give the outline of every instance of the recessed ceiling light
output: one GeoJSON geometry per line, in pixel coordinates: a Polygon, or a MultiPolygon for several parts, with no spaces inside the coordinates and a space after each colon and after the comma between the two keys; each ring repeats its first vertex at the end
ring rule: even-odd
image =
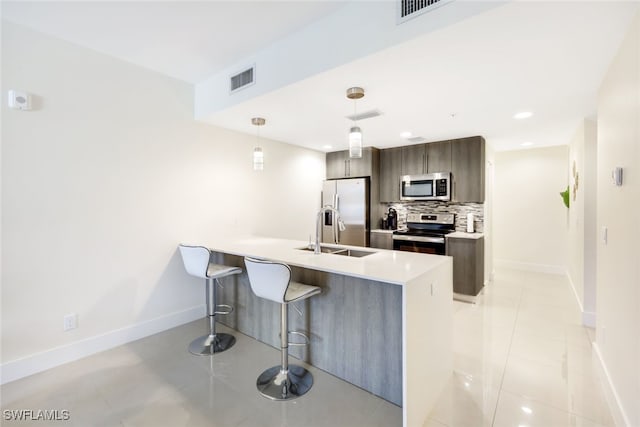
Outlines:
{"type": "Polygon", "coordinates": [[[407,131],[400,133],[400,135],[401,137],[407,139],[405,138],[410,138],[412,135],[412,133],[408,131],[407,131]]]}
{"type": "Polygon", "coordinates": [[[521,410],[524,412],[528,414],[532,414],[533,410],[531,408],[524,406],[523,407],[522,405],[521,410]]]}
{"type": "Polygon", "coordinates": [[[520,144],[523,147],[528,147],[534,145],[533,142],[527,142],[529,141],[525,142],[524,142],[520,144]]]}
{"type": "Polygon", "coordinates": [[[323,145],[322,148],[326,150],[329,150],[333,148],[331,145],[323,145]]]}
{"type": "Polygon", "coordinates": [[[532,112],[526,111],[522,111],[524,112],[519,112],[514,115],[513,118],[516,119],[523,119],[530,118],[533,114],[532,112]]]}

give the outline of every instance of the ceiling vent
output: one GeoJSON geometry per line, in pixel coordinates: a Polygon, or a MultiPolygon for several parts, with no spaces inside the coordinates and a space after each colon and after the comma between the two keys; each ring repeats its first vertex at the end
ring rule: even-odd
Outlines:
{"type": "Polygon", "coordinates": [[[348,116],[344,116],[348,119],[352,121],[358,121],[362,120],[379,116],[383,114],[380,110],[374,109],[375,110],[371,110],[361,113],[348,116]]]}
{"type": "Polygon", "coordinates": [[[435,9],[443,5],[451,2],[453,0],[397,0],[397,23],[400,24],[424,13],[435,9]]]}
{"type": "Polygon", "coordinates": [[[232,93],[245,88],[251,85],[255,84],[255,65],[249,68],[242,71],[230,77],[230,92],[232,93]]]}
{"type": "Polygon", "coordinates": [[[416,137],[407,138],[407,142],[408,141],[414,144],[421,143],[425,142],[427,140],[423,137],[418,136],[416,137]]]}

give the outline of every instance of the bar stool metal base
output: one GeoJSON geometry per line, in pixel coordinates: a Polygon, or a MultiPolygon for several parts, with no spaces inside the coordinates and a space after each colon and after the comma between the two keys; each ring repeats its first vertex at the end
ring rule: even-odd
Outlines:
{"type": "Polygon", "coordinates": [[[191,342],[189,346],[189,352],[195,355],[208,356],[225,351],[232,347],[236,341],[235,337],[232,335],[224,333],[218,333],[214,335],[206,335],[198,338],[191,342]]]}
{"type": "Polygon", "coordinates": [[[263,396],[272,400],[291,400],[303,395],[313,386],[313,377],[311,373],[303,367],[296,365],[288,365],[288,371],[282,371],[282,366],[278,365],[264,371],[257,379],[257,389],[263,396]]]}

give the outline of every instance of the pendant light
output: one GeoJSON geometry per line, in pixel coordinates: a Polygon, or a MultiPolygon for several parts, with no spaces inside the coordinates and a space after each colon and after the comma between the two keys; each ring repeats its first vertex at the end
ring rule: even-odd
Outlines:
{"type": "Polygon", "coordinates": [[[356,113],[356,100],[364,97],[364,89],[360,87],[352,87],[346,90],[346,94],[347,98],[354,100],[354,122],[350,129],[349,134],[349,158],[362,158],[362,132],[355,119],[356,113]]]}
{"type": "Polygon", "coordinates": [[[260,146],[260,137],[259,132],[260,126],[265,125],[266,121],[264,118],[256,117],[251,119],[251,124],[257,127],[257,145],[254,149],[253,154],[253,167],[254,171],[262,171],[264,167],[264,156],[262,148],[260,146]]]}

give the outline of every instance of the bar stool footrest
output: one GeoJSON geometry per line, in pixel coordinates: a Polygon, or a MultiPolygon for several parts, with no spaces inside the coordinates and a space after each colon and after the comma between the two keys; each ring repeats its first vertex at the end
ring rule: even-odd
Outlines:
{"type": "Polygon", "coordinates": [[[298,336],[303,338],[304,342],[288,342],[289,347],[290,346],[308,346],[310,343],[310,339],[308,335],[302,332],[294,331],[288,331],[288,334],[298,336]]]}
{"type": "Polygon", "coordinates": [[[226,315],[230,314],[234,311],[234,307],[226,304],[220,304],[216,305],[216,311],[213,311],[215,315],[226,315]],[[217,311],[220,308],[222,308],[222,311],[217,311]]]}

